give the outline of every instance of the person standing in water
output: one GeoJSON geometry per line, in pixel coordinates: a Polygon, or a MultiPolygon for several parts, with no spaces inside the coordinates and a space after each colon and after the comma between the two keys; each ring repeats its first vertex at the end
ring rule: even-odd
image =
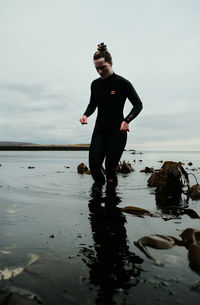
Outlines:
{"type": "Polygon", "coordinates": [[[80,120],[81,125],[87,124],[87,118],[92,115],[96,108],[98,109],[97,118],[92,136],[89,154],[89,167],[96,186],[100,186],[104,185],[107,179],[107,186],[117,186],[117,180],[116,169],[126,144],[127,138],[127,133],[129,130],[129,123],[139,114],[142,109],[142,103],[133,86],[129,81],[113,72],[113,66],[112,57],[104,43],[100,43],[93,57],[94,65],[100,77],[92,82],[91,87],[91,94],[89,103],[87,108],[80,120]],[[125,102],[127,97],[133,106],[133,107],[128,115],[124,119],[123,112],[125,102]],[[102,169],[102,165],[105,158],[105,176],[102,169]]]}

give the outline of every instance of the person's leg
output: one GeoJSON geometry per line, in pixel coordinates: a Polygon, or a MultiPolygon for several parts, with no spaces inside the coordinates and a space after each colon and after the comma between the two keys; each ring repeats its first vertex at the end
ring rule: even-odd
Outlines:
{"type": "Polygon", "coordinates": [[[99,132],[95,131],[94,130],[92,137],[89,153],[89,165],[92,176],[95,182],[100,184],[104,184],[105,182],[105,177],[102,171],[102,164],[105,157],[106,151],[106,139],[105,135],[99,132]]]}
{"type": "Polygon", "coordinates": [[[127,132],[123,131],[116,131],[109,136],[107,149],[106,156],[105,166],[106,168],[106,174],[107,182],[113,182],[117,185],[117,180],[116,169],[121,157],[125,147],[127,139],[127,132]]]}

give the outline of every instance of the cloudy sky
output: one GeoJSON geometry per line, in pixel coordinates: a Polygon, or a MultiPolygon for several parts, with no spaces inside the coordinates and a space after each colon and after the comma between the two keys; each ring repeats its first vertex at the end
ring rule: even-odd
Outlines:
{"type": "MultiPolygon", "coordinates": [[[[144,106],[143,111],[130,125],[130,130],[128,142],[129,147],[142,150],[200,150],[199,126],[200,98],[200,0],[192,0],[72,0],[0,0],[0,105],[1,109],[0,130],[0,141],[23,141],[44,144],[56,144],[89,143],[95,120],[96,113],[88,119],[88,126],[80,126],[79,119],[88,104],[90,93],[90,83],[98,76],[93,66],[92,57],[98,43],[102,42],[106,43],[113,57],[114,71],[131,81],[142,101],[144,106]]],[[[130,109],[130,104],[127,99],[125,110],[125,115],[130,109]]]]}

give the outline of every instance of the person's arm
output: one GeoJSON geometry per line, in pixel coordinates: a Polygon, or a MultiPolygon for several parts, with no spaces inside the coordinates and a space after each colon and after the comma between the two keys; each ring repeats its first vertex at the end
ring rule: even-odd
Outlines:
{"type": "Polygon", "coordinates": [[[89,103],[86,110],[83,115],[80,119],[81,124],[84,125],[82,124],[87,124],[87,117],[88,117],[95,111],[96,107],[95,99],[93,90],[93,86],[91,84],[91,94],[89,103]]]}
{"type": "Polygon", "coordinates": [[[91,91],[90,100],[86,110],[84,113],[85,116],[90,117],[88,116],[92,115],[96,108],[95,96],[93,88],[93,83],[91,86],[91,91]]]}
{"type": "Polygon", "coordinates": [[[124,122],[126,122],[128,124],[135,118],[136,118],[141,111],[143,107],[142,103],[139,97],[131,83],[128,80],[126,85],[127,87],[127,96],[129,100],[133,106],[133,107],[127,116],[125,117],[124,122]]]}

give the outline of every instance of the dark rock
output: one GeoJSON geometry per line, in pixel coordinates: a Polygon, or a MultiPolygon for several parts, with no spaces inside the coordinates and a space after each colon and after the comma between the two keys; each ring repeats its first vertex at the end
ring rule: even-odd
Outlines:
{"type": "Polygon", "coordinates": [[[189,186],[189,181],[187,172],[184,169],[181,164],[176,162],[170,161],[165,161],[160,170],[155,170],[150,177],[147,182],[149,187],[153,187],[164,188],[169,190],[173,192],[174,191],[179,191],[181,192],[185,182],[186,184],[187,182],[187,186],[189,186]]]}
{"type": "Polygon", "coordinates": [[[88,167],[83,163],[80,163],[77,168],[77,171],[79,174],[83,174],[87,172],[88,171],[88,167]]]}
{"type": "Polygon", "coordinates": [[[200,185],[198,184],[191,186],[188,190],[188,194],[191,199],[194,200],[200,200],[200,185]]]}
{"type": "Polygon", "coordinates": [[[196,211],[195,211],[192,209],[185,209],[184,212],[186,214],[191,218],[194,219],[200,218],[196,211]]]}
{"type": "Polygon", "coordinates": [[[142,170],[139,172],[149,173],[153,173],[154,171],[154,169],[153,168],[145,167],[146,168],[142,170]]]}
{"type": "Polygon", "coordinates": [[[133,170],[133,169],[130,163],[125,161],[123,161],[122,164],[120,163],[117,168],[117,172],[120,173],[126,174],[132,172],[133,170]]]}
{"type": "Polygon", "coordinates": [[[153,217],[157,217],[161,216],[157,213],[156,215],[154,212],[154,214],[147,210],[139,207],[133,206],[128,206],[121,208],[122,211],[126,213],[136,215],[134,216],[142,217],[146,215],[153,217]]]}

